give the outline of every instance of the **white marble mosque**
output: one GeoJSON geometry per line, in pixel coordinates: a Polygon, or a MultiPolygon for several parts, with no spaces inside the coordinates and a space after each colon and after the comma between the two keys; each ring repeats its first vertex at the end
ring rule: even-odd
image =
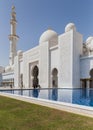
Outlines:
{"type": "Polygon", "coordinates": [[[62,88],[81,88],[79,87],[86,88],[93,87],[93,38],[92,36],[88,37],[86,41],[84,43],[83,40],[83,35],[78,32],[74,23],[71,23],[67,24],[64,30],[64,33],[59,35],[58,33],[51,29],[46,30],[43,34],[41,34],[39,41],[37,46],[28,50],[28,51],[24,52],[21,50],[17,50],[16,48],[19,37],[16,33],[16,24],[17,26],[15,7],[13,6],[12,8],[10,24],[11,26],[11,34],[9,35],[10,47],[9,61],[9,65],[5,67],[0,67],[0,86],[3,87],[8,88],[8,87],[20,89],[24,88],[28,89],[29,88],[34,88],[38,87],[45,88],[51,88],[55,87],[62,88]]]}

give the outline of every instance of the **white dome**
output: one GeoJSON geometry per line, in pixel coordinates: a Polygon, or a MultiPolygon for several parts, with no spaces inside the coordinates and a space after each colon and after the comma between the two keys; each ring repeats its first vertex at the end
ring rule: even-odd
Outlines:
{"type": "Polygon", "coordinates": [[[93,39],[93,37],[91,36],[87,38],[86,43],[87,44],[91,43],[91,42],[93,39]]]}
{"type": "Polygon", "coordinates": [[[76,28],[74,23],[71,23],[67,24],[65,28],[65,32],[67,32],[71,30],[77,31],[76,30],[76,28]]]}
{"type": "Polygon", "coordinates": [[[50,29],[49,29],[43,33],[40,38],[39,43],[42,43],[50,40],[54,38],[55,37],[57,37],[57,33],[54,31],[50,29]]]}
{"type": "Polygon", "coordinates": [[[7,72],[11,71],[11,66],[7,66],[5,69],[5,72],[7,72]]]}

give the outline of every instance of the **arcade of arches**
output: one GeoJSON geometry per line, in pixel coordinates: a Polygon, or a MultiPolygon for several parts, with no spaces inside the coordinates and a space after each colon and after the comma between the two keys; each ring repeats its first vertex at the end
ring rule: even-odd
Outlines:
{"type": "MultiPolygon", "coordinates": [[[[81,88],[93,88],[93,69],[91,69],[89,75],[90,73],[90,78],[80,79],[81,85],[80,84],[81,88]]],[[[39,76],[39,69],[37,65],[35,65],[32,71],[32,75],[33,79],[32,82],[32,87],[35,88],[39,87],[40,86],[39,83],[38,74],[39,76]]],[[[55,67],[52,71],[52,87],[58,87],[58,71],[55,67]]]]}
{"type": "Polygon", "coordinates": [[[93,69],[91,69],[89,75],[90,73],[90,78],[84,79],[79,80],[81,81],[81,88],[93,88],[93,69]]]}
{"type": "MultiPolygon", "coordinates": [[[[36,64],[33,68],[31,74],[32,72],[32,87],[35,88],[40,87],[39,82],[39,78],[38,77],[39,73],[39,69],[37,65],[36,64]]],[[[52,87],[56,87],[57,89],[58,85],[58,71],[55,67],[52,71],[52,87]]]]}

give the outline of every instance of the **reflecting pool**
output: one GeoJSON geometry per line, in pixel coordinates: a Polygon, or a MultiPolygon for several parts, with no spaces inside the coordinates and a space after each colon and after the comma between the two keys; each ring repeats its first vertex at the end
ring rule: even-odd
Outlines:
{"type": "Polygon", "coordinates": [[[0,92],[2,92],[14,94],[27,96],[32,97],[44,99],[52,100],[56,101],[65,102],[76,104],[89,106],[93,106],[93,91],[92,87],[91,89],[84,89],[78,88],[78,89],[62,88],[47,88],[41,89],[42,88],[38,89],[14,89],[0,90],[0,92]]]}

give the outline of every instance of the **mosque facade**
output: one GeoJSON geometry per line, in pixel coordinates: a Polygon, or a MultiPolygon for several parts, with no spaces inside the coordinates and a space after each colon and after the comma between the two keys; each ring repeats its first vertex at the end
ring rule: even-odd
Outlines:
{"type": "Polygon", "coordinates": [[[39,87],[44,88],[51,88],[55,87],[62,88],[89,88],[93,87],[93,38],[92,36],[88,37],[86,41],[84,43],[83,40],[83,35],[78,32],[74,23],[70,23],[66,25],[64,33],[58,35],[54,30],[50,29],[47,30],[40,36],[39,43],[37,46],[25,52],[21,50],[16,51],[18,50],[16,48],[19,37],[16,33],[16,27],[17,23],[16,16],[15,7],[13,6],[12,8],[10,24],[11,26],[11,33],[9,36],[10,44],[9,65],[6,67],[0,67],[0,85],[4,87],[9,87],[17,89],[20,89],[25,88],[23,89],[35,88],[39,87]]]}

